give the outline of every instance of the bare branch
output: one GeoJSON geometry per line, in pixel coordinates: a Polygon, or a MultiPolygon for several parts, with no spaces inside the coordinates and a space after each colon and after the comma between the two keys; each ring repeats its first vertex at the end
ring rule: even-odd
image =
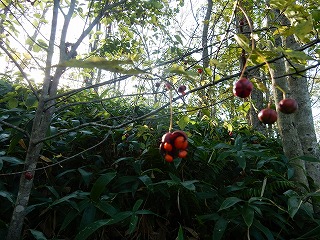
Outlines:
{"type": "Polygon", "coordinates": [[[0,120],[0,123],[7,126],[15,129],[21,132],[27,136],[29,139],[30,137],[30,136],[28,132],[23,129],[18,127],[14,125],[9,123],[2,120],[0,120]]]}
{"type": "Polygon", "coordinates": [[[19,70],[24,78],[27,82],[34,95],[36,96],[37,100],[39,100],[39,96],[36,91],[34,87],[33,88],[32,84],[27,75],[24,71],[22,67],[20,65],[15,59],[9,51],[1,44],[0,43],[0,47],[7,55],[13,62],[19,70]]]}

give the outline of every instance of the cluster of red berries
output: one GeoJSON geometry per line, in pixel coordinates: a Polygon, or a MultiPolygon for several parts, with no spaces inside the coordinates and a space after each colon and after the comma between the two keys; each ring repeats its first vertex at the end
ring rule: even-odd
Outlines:
{"type": "MultiPolygon", "coordinates": [[[[234,95],[240,97],[240,98],[244,98],[248,97],[251,93],[253,89],[253,84],[245,77],[243,77],[234,84],[233,91],[234,95]]],[[[277,120],[277,112],[269,107],[268,105],[268,108],[263,109],[259,112],[258,117],[261,122],[265,124],[272,124],[276,122],[277,120]]],[[[285,98],[278,103],[278,107],[279,111],[286,114],[290,114],[296,111],[298,107],[296,100],[289,98],[285,98]]]]}
{"type": "Polygon", "coordinates": [[[187,154],[187,152],[188,142],[186,133],[180,130],[175,131],[166,133],[162,136],[162,140],[160,146],[160,151],[163,155],[165,160],[168,162],[173,162],[174,158],[186,158],[187,154]]]}
{"type": "MultiPolygon", "coordinates": [[[[186,87],[185,85],[180,85],[178,88],[178,92],[182,94],[180,95],[185,95],[186,87]]],[[[169,83],[165,83],[164,87],[166,90],[170,90],[171,88],[171,84],[169,83]]],[[[158,88],[160,86],[160,82],[158,82],[154,85],[158,88]]]]}
{"type": "MultiPolygon", "coordinates": [[[[296,100],[291,98],[285,98],[279,102],[277,107],[279,111],[286,114],[290,114],[295,112],[298,108],[298,105],[296,100]]],[[[268,108],[263,109],[259,112],[258,117],[260,121],[266,124],[272,124],[276,122],[278,117],[278,115],[276,111],[268,106],[268,108]]]]}

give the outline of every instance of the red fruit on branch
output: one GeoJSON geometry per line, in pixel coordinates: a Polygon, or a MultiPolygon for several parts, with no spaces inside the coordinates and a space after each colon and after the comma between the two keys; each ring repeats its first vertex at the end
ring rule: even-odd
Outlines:
{"type": "Polygon", "coordinates": [[[277,112],[275,110],[268,108],[261,110],[258,115],[259,120],[265,124],[272,124],[276,122],[277,120],[277,112]]]}
{"type": "Polygon", "coordinates": [[[202,68],[198,68],[197,71],[200,75],[201,74],[203,73],[203,69],[202,68]]]}
{"type": "Polygon", "coordinates": [[[182,158],[186,158],[187,154],[187,151],[185,150],[180,150],[178,154],[178,157],[182,158]]]}
{"type": "Polygon", "coordinates": [[[160,151],[164,157],[164,159],[168,162],[172,162],[174,158],[178,157],[180,158],[184,158],[188,155],[186,150],[188,146],[188,142],[186,133],[182,131],[178,130],[171,133],[170,132],[163,134],[162,139],[160,146],[160,151]]]}
{"type": "Polygon", "coordinates": [[[171,144],[169,142],[165,142],[163,145],[163,147],[166,151],[171,152],[173,148],[171,144]]]}
{"type": "Polygon", "coordinates": [[[233,94],[238,97],[243,98],[244,98],[248,97],[251,93],[253,89],[253,85],[247,78],[243,77],[235,83],[233,89],[233,94]]]}
{"type": "Polygon", "coordinates": [[[178,92],[180,93],[184,93],[185,89],[186,91],[186,86],[185,85],[181,85],[180,87],[179,85],[178,92]]]}
{"type": "Polygon", "coordinates": [[[33,174],[30,172],[25,172],[25,176],[24,174],[25,179],[30,180],[33,178],[33,174]]]}
{"type": "Polygon", "coordinates": [[[293,113],[298,109],[298,105],[295,99],[287,98],[286,98],[282,100],[278,103],[278,108],[282,113],[289,114],[293,113]]]}
{"type": "Polygon", "coordinates": [[[168,83],[165,84],[165,89],[168,90],[172,89],[171,88],[171,85],[168,83]]]}
{"type": "Polygon", "coordinates": [[[164,157],[167,162],[172,162],[173,161],[173,157],[169,154],[166,154],[165,157],[164,157]]]}

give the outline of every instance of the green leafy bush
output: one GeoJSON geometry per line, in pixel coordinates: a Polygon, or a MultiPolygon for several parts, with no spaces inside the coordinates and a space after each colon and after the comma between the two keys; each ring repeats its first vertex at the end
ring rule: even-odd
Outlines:
{"type": "MultiPolygon", "coordinates": [[[[131,103],[120,99],[112,99],[99,105],[76,104],[97,97],[93,91],[72,96],[68,100],[69,108],[61,108],[53,120],[48,131],[34,181],[34,185],[25,221],[24,239],[210,239],[246,239],[248,235],[253,239],[313,239],[320,234],[319,219],[311,214],[308,202],[316,193],[301,194],[297,183],[291,179],[292,171],[277,139],[267,138],[244,128],[230,133],[222,125],[218,126],[211,119],[201,120],[192,116],[176,115],[174,129],[178,129],[182,124],[189,137],[189,147],[187,159],[175,159],[173,163],[165,163],[158,149],[161,137],[167,130],[168,120],[165,111],[143,121],[134,121],[122,126],[129,118],[148,113],[152,109],[143,105],[133,109],[131,103]]],[[[28,135],[32,118],[32,108],[20,104],[15,109],[3,103],[0,110],[0,119],[5,120],[25,131],[25,134],[15,128],[5,125],[0,125],[0,165],[1,169],[0,188],[1,234],[5,234],[10,219],[19,180],[21,170],[28,143],[28,135]]],[[[1,94],[8,96],[13,89],[9,88],[7,92],[1,94]]]]}

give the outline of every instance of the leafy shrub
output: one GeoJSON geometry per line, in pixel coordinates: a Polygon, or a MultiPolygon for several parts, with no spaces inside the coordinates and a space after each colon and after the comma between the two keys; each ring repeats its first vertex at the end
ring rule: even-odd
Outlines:
{"type": "MultiPolygon", "coordinates": [[[[75,104],[84,99],[96,98],[95,93],[89,92],[69,97],[70,108],[61,109],[52,122],[45,141],[35,178],[25,223],[24,239],[70,239],[246,239],[248,235],[253,239],[304,239],[316,237],[320,230],[318,219],[310,213],[308,202],[315,193],[304,195],[300,193],[297,183],[291,180],[292,171],[277,139],[267,138],[244,128],[236,130],[231,134],[224,127],[218,126],[210,119],[202,120],[195,118],[185,123],[184,130],[189,136],[189,151],[186,159],[175,159],[173,163],[166,163],[160,154],[158,148],[161,136],[167,131],[168,120],[164,117],[166,112],[140,122],[133,121],[121,127],[121,123],[150,112],[151,108],[142,105],[134,109],[130,102],[114,99],[99,105],[75,104]],[[90,124],[94,118],[95,124],[90,124]]],[[[26,135],[9,126],[1,125],[0,132],[0,166],[3,174],[15,173],[21,170],[28,140],[26,135]]],[[[19,174],[1,175],[0,188],[1,234],[5,234],[7,224],[9,223],[19,180],[19,174]]],[[[7,105],[0,105],[0,119],[8,121],[28,133],[32,119],[32,108],[20,105],[12,109],[7,105]]],[[[186,116],[177,115],[174,120],[182,125],[180,120],[186,116]]]]}

